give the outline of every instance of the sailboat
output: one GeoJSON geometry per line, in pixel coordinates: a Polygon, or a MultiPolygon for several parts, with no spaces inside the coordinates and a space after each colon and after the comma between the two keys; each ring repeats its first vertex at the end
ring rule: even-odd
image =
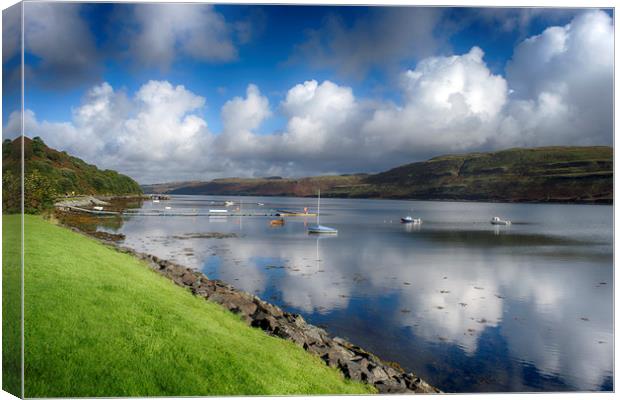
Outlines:
{"type": "Polygon", "coordinates": [[[339,232],[335,229],[330,227],[320,225],[320,188],[318,191],[318,195],[317,218],[317,224],[308,226],[308,232],[310,233],[321,234],[336,234],[339,232]]]}

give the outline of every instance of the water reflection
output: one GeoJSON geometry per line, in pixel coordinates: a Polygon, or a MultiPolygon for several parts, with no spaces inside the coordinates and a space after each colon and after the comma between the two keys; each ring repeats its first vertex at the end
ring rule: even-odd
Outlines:
{"type": "MultiPolygon", "coordinates": [[[[447,211],[445,203],[415,203],[418,215],[423,213],[424,225],[399,224],[387,202],[326,200],[326,219],[340,230],[338,237],[307,236],[304,219],[288,218],[284,227],[272,228],[266,218],[231,217],[221,222],[202,217],[154,219],[136,217],[126,221],[122,229],[128,245],[202,269],[208,276],[226,281],[304,316],[316,323],[414,371],[447,391],[611,390],[612,364],[612,264],[610,207],[579,207],[583,220],[575,222],[574,208],[548,205],[502,205],[502,215],[518,216],[513,219],[524,223],[506,227],[492,227],[480,221],[498,205],[449,203],[451,207],[473,219],[474,224],[447,211]],[[237,232],[239,237],[222,239],[174,238],[189,232],[237,232]]],[[[286,199],[294,204],[303,204],[304,199],[286,199]]],[[[408,201],[401,208],[412,207],[408,201]]]]}

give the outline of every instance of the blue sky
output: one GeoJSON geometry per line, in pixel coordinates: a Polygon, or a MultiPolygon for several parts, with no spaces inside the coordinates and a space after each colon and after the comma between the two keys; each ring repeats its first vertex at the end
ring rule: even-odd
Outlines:
{"type": "MultiPolygon", "coordinates": [[[[139,176],[148,162],[185,156],[164,152],[166,146],[189,147],[170,138],[152,150],[153,159],[138,151],[113,153],[138,140],[145,128],[133,130],[147,103],[136,96],[141,89],[154,96],[168,90],[170,104],[182,105],[179,95],[187,101],[175,117],[180,129],[189,129],[184,140],[206,146],[201,153],[219,161],[217,167],[199,159],[163,177],[167,179],[208,178],[231,174],[258,175],[272,173],[296,175],[380,170],[400,162],[412,161],[445,152],[492,149],[512,145],[573,144],[611,144],[611,114],[605,114],[606,124],[592,127],[593,139],[586,142],[577,131],[562,136],[552,135],[552,123],[542,117],[551,103],[557,105],[558,112],[578,112],[583,103],[574,99],[575,93],[588,85],[557,91],[558,79],[569,79],[584,62],[577,58],[595,52],[612,63],[591,70],[591,87],[610,87],[604,110],[610,110],[613,44],[613,16],[610,10],[575,9],[366,7],[305,6],[159,5],[111,3],[71,4],[26,4],[26,109],[32,112],[32,132],[40,132],[46,141],[104,166],[122,161],[119,169],[139,176]],[[84,113],[97,104],[108,105],[105,124],[84,113]],[[541,76],[527,83],[527,57],[536,57],[541,76]],[[438,127],[428,117],[445,106],[451,121],[438,127]],[[595,47],[580,54],[593,32],[604,29],[595,47]],[[361,160],[354,142],[369,144],[361,160]],[[311,141],[308,152],[289,151],[311,141]],[[154,91],[147,91],[148,82],[165,83],[154,91]],[[438,138],[434,143],[423,138],[431,131],[438,138]],[[553,70],[574,62],[575,69],[553,70]],[[564,42],[561,54],[552,47],[564,42]],[[226,120],[223,110],[229,102],[230,111],[226,120]],[[99,142],[99,148],[88,148],[87,143],[99,142]],[[539,127],[524,122],[540,119],[539,127]],[[386,143],[384,151],[377,151],[383,138],[386,143]],[[496,105],[480,99],[494,99],[496,105]],[[342,153],[333,149],[344,145],[342,153]],[[291,152],[289,160],[281,154],[291,152]]],[[[9,74],[19,55],[19,51],[3,55],[5,94],[10,94],[9,74]]],[[[6,10],[3,36],[6,49],[16,31],[6,10]]],[[[12,109],[5,96],[3,126],[9,127],[12,109]]],[[[582,129],[601,117],[599,113],[576,123],[582,129]]],[[[161,177],[143,175],[143,181],[161,177]]],[[[170,132],[158,132],[158,136],[175,135],[170,132]]],[[[169,120],[168,130],[178,128],[169,120]]],[[[154,139],[144,132],[143,140],[154,139]]]]}

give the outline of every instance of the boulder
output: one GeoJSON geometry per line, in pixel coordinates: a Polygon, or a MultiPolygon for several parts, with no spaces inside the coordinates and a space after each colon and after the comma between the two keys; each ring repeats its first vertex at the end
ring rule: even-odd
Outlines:
{"type": "Polygon", "coordinates": [[[278,325],[277,321],[275,317],[262,311],[258,311],[253,317],[251,324],[251,326],[260,328],[266,331],[273,332],[278,325]]]}
{"type": "Polygon", "coordinates": [[[198,278],[191,272],[190,271],[186,271],[181,277],[182,283],[185,285],[190,286],[194,284],[198,278]]]}

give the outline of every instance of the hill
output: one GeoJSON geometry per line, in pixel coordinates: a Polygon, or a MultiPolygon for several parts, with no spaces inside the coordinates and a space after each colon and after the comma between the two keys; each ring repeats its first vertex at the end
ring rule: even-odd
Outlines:
{"type": "Polygon", "coordinates": [[[175,183],[159,185],[146,185],[142,187],[145,192],[153,192],[175,194],[200,194],[223,195],[250,195],[273,196],[289,196],[304,197],[315,196],[318,187],[329,189],[344,187],[348,188],[359,183],[361,178],[367,175],[349,175],[347,176],[323,176],[294,179],[276,177],[262,178],[235,178],[217,179],[209,182],[175,183]]]}
{"type": "MultiPolygon", "coordinates": [[[[445,155],[397,167],[381,173],[369,175],[328,176],[293,179],[270,179],[266,178],[250,179],[232,178],[186,184],[167,184],[164,192],[174,194],[246,195],[277,196],[314,196],[320,186],[323,196],[330,197],[376,198],[435,200],[457,200],[480,201],[613,203],[613,151],[612,147],[594,146],[590,147],[559,147],[517,148],[494,152],[445,155]]],[[[145,191],[157,190],[157,185],[143,186],[145,191]]]]}
{"type": "MultiPolygon", "coordinates": [[[[33,139],[23,137],[24,148],[26,208],[35,211],[45,207],[55,196],[72,195],[133,195],[142,193],[139,184],[129,177],[112,170],[101,170],[95,166],[87,163],[80,159],[48,147],[38,136],[33,139]]],[[[14,210],[19,205],[19,178],[21,171],[21,137],[13,140],[5,140],[2,147],[3,155],[3,184],[9,189],[3,197],[3,208],[5,212],[14,210]]]]}

